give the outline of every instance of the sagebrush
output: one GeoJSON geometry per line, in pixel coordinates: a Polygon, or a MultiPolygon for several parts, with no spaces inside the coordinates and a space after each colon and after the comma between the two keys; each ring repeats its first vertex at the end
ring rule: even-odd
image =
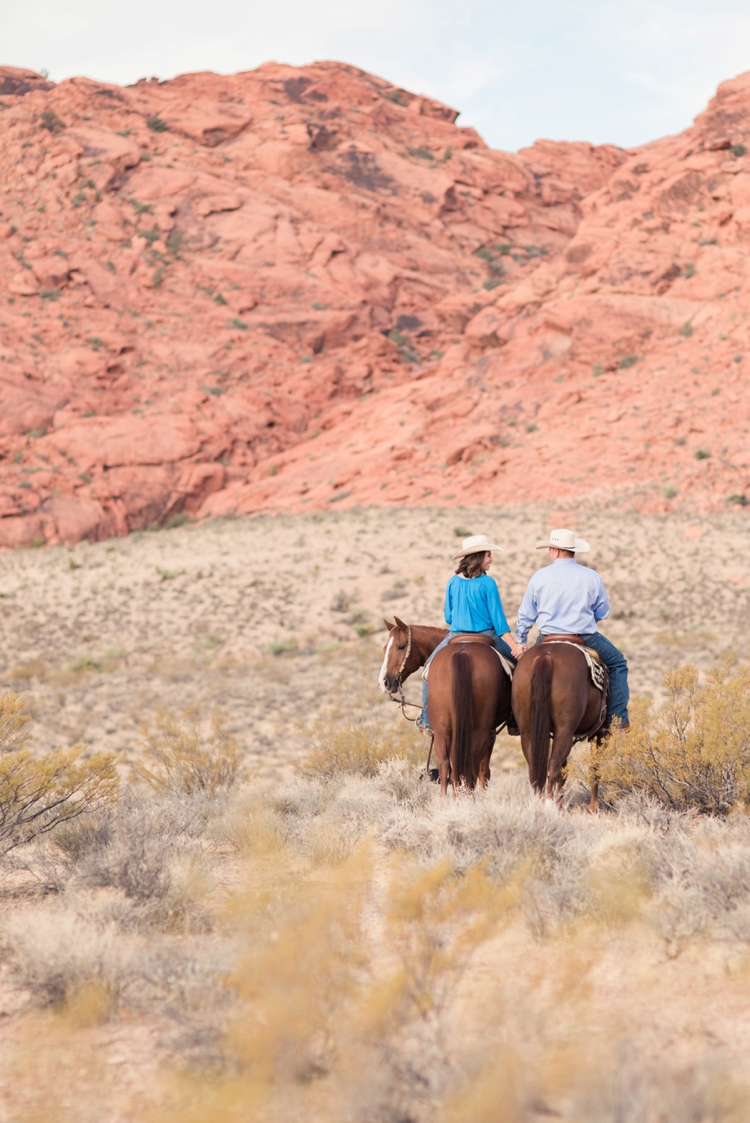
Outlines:
{"type": "Polygon", "coordinates": [[[159,711],[155,719],[156,730],[152,734],[145,725],[142,729],[141,749],[144,757],[132,763],[134,776],[145,781],[156,791],[193,795],[197,793],[216,794],[232,788],[244,774],[241,752],[227,731],[225,715],[217,706],[212,713],[211,732],[206,737],[202,734],[194,713],[188,709],[180,719],[170,712],[159,711]]]}
{"type": "Polygon", "coordinates": [[[665,705],[658,710],[650,701],[638,700],[633,705],[630,732],[624,735],[617,731],[603,743],[601,749],[591,749],[592,761],[602,781],[612,795],[642,790],[675,810],[693,808],[701,812],[724,814],[736,807],[746,807],[750,802],[750,667],[738,665],[729,657],[709,672],[701,686],[697,667],[689,665],[670,670],[664,676],[663,684],[668,696],[665,705]]]}
{"type": "Polygon", "coordinates": [[[24,713],[21,696],[7,693],[0,698],[0,856],[69,820],[113,802],[119,793],[120,783],[113,754],[99,753],[84,757],[85,746],[79,745],[68,750],[58,749],[36,757],[28,747],[30,716],[24,713]]]}
{"type": "Polygon", "coordinates": [[[322,779],[330,779],[338,775],[357,774],[373,778],[381,765],[390,760],[404,759],[416,762],[426,756],[426,741],[421,745],[412,728],[404,723],[395,726],[379,721],[368,715],[330,713],[320,718],[305,731],[310,750],[299,766],[303,774],[322,779]]]}

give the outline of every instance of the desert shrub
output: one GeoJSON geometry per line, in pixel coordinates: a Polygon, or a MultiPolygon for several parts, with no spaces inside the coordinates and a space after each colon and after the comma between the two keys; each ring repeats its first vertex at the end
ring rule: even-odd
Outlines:
{"type": "Polygon", "coordinates": [[[374,777],[382,763],[399,758],[418,760],[422,758],[422,746],[406,723],[392,727],[384,725],[367,716],[350,715],[340,720],[331,713],[320,718],[305,731],[310,750],[300,767],[303,774],[320,779],[330,779],[338,775],[353,774],[374,777]]]}
{"type": "Polygon", "coordinates": [[[155,799],[142,799],[130,794],[110,813],[61,831],[53,839],[73,867],[67,890],[107,888],[119,891],[120,897],[104,904],[104,914],[121,928],[136,930],[152,928],[185,931],[201,931],[210,926],[201,903],[211,885],[201,842],[209,818],[204,800],[166,795],[155,799]]]}
{"type": "Polygon", "coordinates": [[[434,789],[424,774],[423,767],[403,758],[389,759],[381,764],[378,771],[378,782],[381,789],[385,792],[399,805],[415,812],[428,806],[434,793],[434,789]]]}
{"type": "Polygon", "coordinates": [[[699,812],[724,814],[737,805],[747,805],[750,801],[750,667],[736,667],[730,658],[708,673],[704,686],[700,686],[697,667],[689,665],[668,671],[662,680],[669,699],[660,711],[649,702],[641,700],[634,705],[630,731],[626,736],[615,733],[603,743],[600,751],[593,750],[595,766],[607,788],[617,794],[642,790],[674,809],[696,808],[699,812]]]}
{"type": "Polygon", "coordinates": [[[64,129],[64,123],[52,109],[47,109],[42,112],[39,117],[40,127],[52,133],[57,133],[64,129]]]}
{"type": "Polygon", "coordinates": [[[133,763],[133,774],[159,792],[173,792],[188,795],[199,793],[215,795],[230,789],[243,777],[242,756],[234,740],[229,736],[222,711],[216,707],[212,715],[210,736],[203,738],[192,711],[186,711],[181,720],[169,712],[159,711],[156,718],[156,733],[150,733],[147,727],[143,726],[141,747],[144,758],[133,763]]]}
{"type": "Polygon", "coordinates": [[[36,758],[27,747],[29,716],[23,713],[20,696],[11,694],[0,697],[0,856],[63,823],[114,801],[119,794],[119,779],[112,754],[95,754],[83,760],[84,746],[77,746],[69,750],[58,749],[36,758]]]}
{"type": "Polygon", "coordinates": [[[67,1015],[74,1027],[104,1022],[116,1016],[125,1003],[129,1012],[154,1012],[154,1008],[186,1028],[216,1039],[215,1013],[225,1006],[230,996],[225,984],[229,966],[222,954],[176,946],[174,940],[145,944],[138,939],[121,933],[115,925],[81,914],[89,902],[78,894],[74,903],[65,898],[55,904],[35,907],[30,914],[7,917],[0,929],[0,945],[7,970],[6,982],[23,989],[29,1002],[36,1007],[54,1007],[67,1015]]]}
{"type": "Polygon", "coordinates": [[[20,695],[8,693],[0,697],[0,753],[19,750],[26,744],[30,736],[29,725],[31,720],[29,715],[23,712],[23,701],[20,695]]]}
{"type": "Polygon", "coordinates": [[[124,975],[127,971],[127,952],[116,940],[113,927],[100,927],[83,919],[74,912],[57,907],[34,909],[32,922],[25,916],[11,916],[4,921],[0,937],[0,944],[14,980],[26,988],[36,1005],[58,1005],[78,995],[85,987],[93,997],[94,988],[98,992],[100,1012],[104,1017],[114,1010],[122,994],[124,975]]]}

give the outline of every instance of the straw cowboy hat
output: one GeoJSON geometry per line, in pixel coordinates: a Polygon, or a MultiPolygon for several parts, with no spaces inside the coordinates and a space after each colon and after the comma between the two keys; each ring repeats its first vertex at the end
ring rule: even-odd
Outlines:
{"type": "Polygon", "coordinates": [[[576,537],[574,533],[567,529],[555,529],[550,532],[549,541],[538,543],[535,549],[542,549],[555,548],[580,553],[588,552],[590,548],[589,544],[584,540],[576,537]]]}
{"type": "Polygon", "coordinates": [[[482,553],[496,550],[502,552],[503,548],[496,544],[492,544],[486,535],[475,535],[463,539],[461,550],[454,555],[452,560],[457,560],[468,555],[476,553],[482,553]]]}

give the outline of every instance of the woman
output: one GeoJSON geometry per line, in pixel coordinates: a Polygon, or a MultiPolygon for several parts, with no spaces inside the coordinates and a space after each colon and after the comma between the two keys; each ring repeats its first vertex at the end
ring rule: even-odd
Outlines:
{"type": "MultiPolygon", "coordinates": [[[[502,551],[502,547],[490,542],[486,535],[474,535],[463,540],[461,550],[452,558],[459,561],[458,569],[447,585],[444,615],[450,631],[426,662],[425,670],[437,652],[447,645],[453,635],[460,633],[479,633],[490,636],[496,649],[514,662],[525,650],[511,633],[504,612],[496,582],[488,574],[493,561],[492,550],[502,551]]],[[[430,733],[427,716],[427,681],[423,679],[423,710],[417,725],[423,732],[430,733]]]]}

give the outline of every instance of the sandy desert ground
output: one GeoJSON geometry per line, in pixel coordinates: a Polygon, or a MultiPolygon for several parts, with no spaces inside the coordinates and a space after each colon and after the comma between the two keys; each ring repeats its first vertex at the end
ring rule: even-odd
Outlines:
{"type": "MultiPolygon", "coordinates": [[[[137,750],[141,724],[162,708],[179,711],[191,706],[204,716],[216,703],[226,709],[231,731],[260,774],[271,776],[287,771],[305,747],[298,731],[331,703],[341,710],[368,690],[373,706],[388,705],[375,691],[385,615],[417,623],[441,624],[444,586],[452,571],[450,556],[462,533],[489,532],[506,547],[493,569],[512,625],[527,579],[544,558],[533,546],[554,525],[576,523],[573,513],[553,510],[450,509],[393,510],[373,508],[306,517],[281,515],[219,520],[98,543],[0,554],[2,631],[0,683],[26,693],[35,719],[35,742],[41,747],[79,742],[127,755],[137,750]]],[[[727,649],[746,653],[750,623],[750,520],[743,511],[720,516],[648,516],[604,512],[577,519],[576,530],[592,542],[587,562],[603,574],[613,611],[602,630],[628,654],[633,691],[658,694],[664,668],[690,660],[705,668],[727,649]]]]}
{"type": "MultiPolygon", "coordinates": [[[[384,615],[438,624],[452,550],[461,533],[487,531],[508,547],[495,571],[511,619],[528,575],[541,563],[533,544],[552,524],[571,523],[593,543],[589,559],[605,576],[614,610],[606,631],[628,653],[634,690],[658,696],[663,669],[691,659],[705,669],[728,649],[747,655],[749,529],[744,515],[668,518],[602,512],[580,520],[557,510],[365,510],[323,516],[234,518],[77,546],[0,555],[4,687],[26,692],[37,749],[80,742],[117,752],[124,780],[139,753],[140,727],[162,709],[194,708],[201,720],[219,703],[246,759],[250,783],[218,803],[129,794],[112,812],[11,853],[0,874],[0,1121],[10,1123],[53,1118],[61,1123],[241,1123],[264,1121],[541,1123],[555,1117],[570,1123],[741,1123],[750,1105],[748,973],[750,842],[745,814],[723,820],[667,813],[641,801],[591,818],[575,799],[563,814],[531,797],[511,739],[498,741],[499,767],[486,796],[445,801],[402,760],[375,776],[300,774],[314,722],[335,737],[349,710],[403,747],[403,719],[376,689],[384,615]]],[[[409,754],[415,760],[424,746],[412,731],[409,754]]]]}

